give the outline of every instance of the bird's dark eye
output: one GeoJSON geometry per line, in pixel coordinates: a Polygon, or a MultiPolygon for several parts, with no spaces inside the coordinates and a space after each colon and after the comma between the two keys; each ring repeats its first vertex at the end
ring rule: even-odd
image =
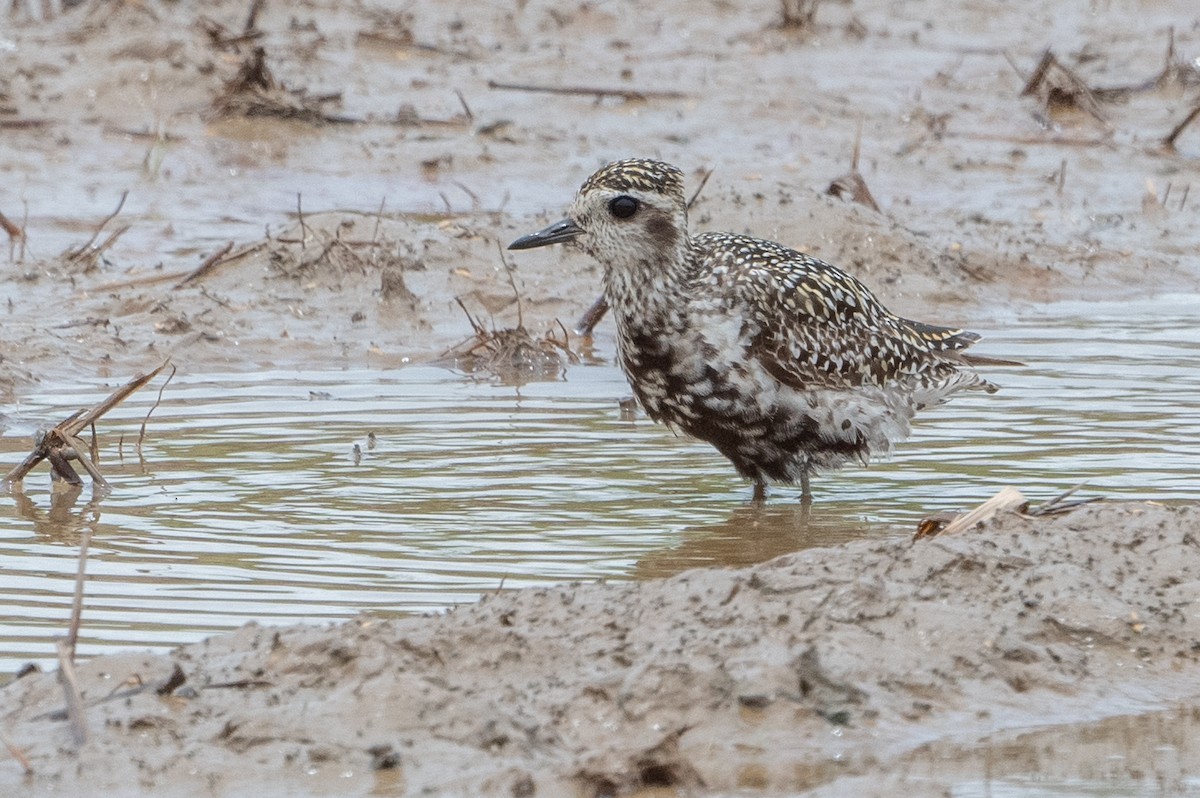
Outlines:
{"type": "Polygon", "coordinates": [[[629,218],[636,213],[640,205],[639,200],[627,195],[621,195],[611,200],[608,205],[610,213],[615,217],[621,219],[625,219],[629,218]]]}

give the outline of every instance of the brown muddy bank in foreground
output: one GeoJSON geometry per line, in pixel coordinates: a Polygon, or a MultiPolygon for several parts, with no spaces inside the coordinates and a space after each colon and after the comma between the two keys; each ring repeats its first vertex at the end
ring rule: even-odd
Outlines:
{"type": "MultiPolygon", "coordinates": [[[[246,628],[162,656],[106,655],[79,668],[91,739],[76,752],[62,713],[62,690],[52,673],[26,676],[4,690],[4,729],[28,756],[35,775],[23,780],[14,762],[0,771],[8,795],[23,785],[33,794],[110,790],[122,795],[345,794],[615,795],[657,786],[714,795],[741,788],[769,793],[892,794],[899,788],[931,794],[965,779],[987,781],[987,772],[963,773],[964,754],[940,776],[926,742],[945,739],[963,747],[998,730],[1091,720],[1194,700],[1200,687],[1200,510],[1147,504],[1091,505],[1049,520],[1004,516],[964,533],[915,543],[864,541],[789,555],[748,569],[690,571],[670,579],[619,585],[591,584],[501,593],[441,616],[388,621],[366,619],[330,627],[246,628]]],[[[1137,779],[1158,766],[1165,783],[1199,767],[1197,748],[1181,743],[1172,766],[1129,760],[1128,772],[1105,775],[1137,779]]]]}

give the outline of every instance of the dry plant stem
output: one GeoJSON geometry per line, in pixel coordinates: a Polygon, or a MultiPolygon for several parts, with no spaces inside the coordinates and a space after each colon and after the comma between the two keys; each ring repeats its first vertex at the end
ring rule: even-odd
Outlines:
{"type": "Polygon", "coordinates": [[[170,360],[165,360],[162,364],[146,374],[136,376],[123,386],[116,390],[102,402],[72,422],[70,434],[75,435],[84,428],[92,424],[123,401],[130,395],[143,387],[170,364],[170,360]]]}
{"type": "Polygon", "coordinates": [[[87,558],[92,534],[92,525],[85,525],[82,531],[71,613],[67,636],[65,642],[68,658],[74,660],[81,620],[87,558]]]}
{"type": "Polygon", "coordinates": [[[92,289],[95,293],[103,293],[131,287],[151,285],[163,282],[179,281],[194,273],[193,268],[185,271],[179,271],[145,276],[107,283],[92,289]]]}
{"type": "MultiPolygon", "coordinates": [[[[308,237],[308,230],[305,223],[302,207],[301,193],[297,192],[297,211],[300,229],[301,231],[300,244],[302,252],[306,247],[306,241],[308,237]]],[[[230,247],[232,246],[232,242],[230,242],[230,247]]]]}
{"type": "Polygon", "coordinates": [[[145,437],[147,425],[150,417],[160,404],[164,390],[178,371],[175,365],[171,364],[170,372],[166,380],[160,387],[154,403],[147,412],[143,420],[139,430],[139,435],[136,447],[138,452],[140,453],[145,437]]]}
{"type": "Polygon", "coordinates": [[[716,168],[709,168],[702,177],[693,193],[686,203],[686,209],[690,211],[708,182],[716,168]]]}
{"type": "Polygon", "coordinates": [[[86,445],[78,436],[69,436],[68,440],[74,448],[80,463],[88,473],[92,479],[95,487],[105,491],[111,490],[111,485],[104,479],[99,470],[90,457],[84,454],[87,449],[86,445]]]}
{"type": "Polygon", "coordinates": [[[250,33],[255,29],[258,16],[261,11],[264,4],[264,0],[252,0],[252,2],[243,29],[244,33],[250,33]]]}
{"type": "Polygon", "coordinates": [[[203,261],[200,266],[187,275],[187,276],[173,287],[177,288],[181,287],[199,279],[215,268],[230,251],[234,245],[234,241],[229,241],[226,245],[203,261]]]}
{"type": "Polygon", "coordinates": [[[88,242],[74,252],[70,254],[70,258],[75,259],[79,258],[85,253],[89,251],[107,224],[120,213],[124,205],[128,195],[128,190],[122,191],[122,193],[116,209],[101,221],[95,230],[88,242]]]}
{"type": "Polygon", "coordinates": [[[993,517],[1001,512],[1018,509],[1027,505],[1027,501],[1020,491],[1010,486],[1006,486],[995,495],[972,510],[957,517],[941,529],[925,533],[918,532],[914,540],[934,538],[939,535],[959,533],[993,517]]]}
{"type": "Polygon", "coordinates": [[[470,59],[474,57],[472,53],[466,50],[455,49],[422,42],[415,41],[410,38],[405,38],[372,31],[359,31],[356,37],[358,41],[391,47],[401,50],[440,54],[462,59],[470,59]]]}
{"type": "Polygon", "coordinates": [[[514,273],[515,269],[504,257],[504,250],[499,241],[496,241],[499,252],[501,261],[505,269],[506,275],[511,289],[512,289],[517,307],[518,319],[518,328],[523,329],[523,311],[520,293],[515,283],[514,273]]]}
{"type": "Polygon", "coordinates": [[[370,242],[345,242],[347,246],[356,245],[362,245],[377,246],[379,233],[382,222],[382,216],[386,201],[386,197],[382,197],[379,207],[375,215],[375,224],[370,242]]]}
{"type": "MultiPolygon", "coordinates": [[[[92,533],[92,526],[85,525],[82,532],[71,614],[66,638],[56,641],[59,666],[58,677],[63,688],[68,719],[70,723],[74,742],[79,747],[87,741],[87,732],[83,701],[73,666],[81,621],[87,557],[92,533]]],[[[82,453],[79,459],[84,460],[82,453]]]]}
{"type": "Polygon", "coordinates": [[[488,80],[488,88],[494,89],[553,94],[594,96],[598,98],[611,97],[618,97],[628,101],[634,101],[652,99],[682,99],[688,97],[686,93],[672,90],[662,91],[640,90],[577,86],[552,86],[533,84],[512,83],[488,80]]]}
{"type": "Polygon", "coordinates": [[[14,241],[23,236],[23,230],[13,223],[0,211],[0,229],[3,229],[10,239],[14,241]]]}
{"type": "Polygon", "coordinates": [[[24,751],[15,745],[7,735],[0,731],[0,739],[3,743],[11,757],[20,764],[25,775],[30,776],[35,773],[30,762],[24,751]]]}
{"type": "Polygon", "coordinates": [[[575,326],[575,333],[582,336],[590,336],[593,332],[595,327],[603,318],[609,309],[609,305],[605,296],[600,295],[582,316],[575,326]]]}
{"type": "Polygon", "coordinates": [[[461,91],[455,88],[455,93],[466,116],[466,118],[469,123],[473,123],[475,118],[473,113],[461,91]]]}
{"type": "Polygon", "coordinates": [[[57,655],[59,667],[57,677],[63,689],[67,716],[70,725],[73,741],[76,746],[82,746],[87,740],[88,736],[83,702],[72,660],[73,653],[65,641],[60,639],[56,643],[57,655]]]}
{"type": "Polygon", "coordinates": [[[1200,105],[1191,110],[1187,116],[1163,139],[1162,143],[1163,147],[1171,151],[1175,150],[1176,141],[1183,132],[1200,114],[1200,105]]]}
{"type": "MultiPolygon", "coordinates": [[[[103,490],[109,487],[88,456],[88,448],[78,437],[80,432],[90,426],[155,377],[169,364],[169,359],[147,374],[137,376],[119,388],[103,401],[90,409],[77,411],[69,416],[46,434],[32,453],[0,480],[0,489],[7,490],[23,479],[29,471],[44,459],[50,458],[52,462],[62,458],[60,462],[54,462],[55,469],[69,481],[74,471],[67,463],[62,449],[69,446],[94,480],[95,487],[103,490]]],[[[76,485],[79,478],[75,475],[76,485]]]]}
{"type": "Polygon", "coordinates": [[[1021,91],[1020,96],[1038,96],[1047,107],[1051,106],[1052,95],[1056,92],[1067,97],[1070,104],[1090,115],[1107,129],[1112,128],[1100,109],[1100,105],[1094,90],[1072,70],[1064,65],[1047,49],[1021,91]]]}

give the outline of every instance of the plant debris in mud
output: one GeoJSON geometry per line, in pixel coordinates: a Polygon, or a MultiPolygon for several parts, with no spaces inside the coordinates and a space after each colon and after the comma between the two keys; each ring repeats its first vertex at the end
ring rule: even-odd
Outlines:
{"type": "Polygon", "coordinates": [[[257,45],[242,61],[236,74],[225,82],[222,90],[213,101],[212,110],[217,117],[271,117],[294,120],[314,124],[346,124],[361,121],[350,117],[329,113],[325,109],[328,104],[340,102],[342,94],[311,95],[304,89],[290,89],[276,81],[266,63],[266,50],[257,45]]]}
{"type": "Polygon", "coordinates": [[[827,194],[852,201],[865,206],[878,213],[882,212],[859,169],[862,127],[861,121],[858,126],[851,161],[851,168],[850,172],[832,181],[827,189],[827,194]]]}
{"type": "MultiPolygon", "coordinates": [[[[1169,90],[1187,91],[1200,87],[1200,70],[1195,63],[1181,60],[1176,56],[1174,29],[1168,30],[1168,44],[1162,70],[1150,79],[1124,85],[1105,87],[1092,86],[1069,67],[1061,62],[1050,49],[1045,50],[1020,92],[1021,96],[1032,96],[1039,99],[1043,124],[1060,117],[1065,112],[1082,112],[1110,131],[1111,125],[1102,110],[1102,105],[1126,101],[1130,95],[1146,92],[1169,90]]],[[[1200,112],[1198,106],[1163,139],[1163,148],[1173,151],[1175,140],[1200,112]]]]}
{"type": "Polygon", "coordinates": [[[1014,512],[1029,518],[1061,514],[1082,505],[1103,500],[1101,496],[1076,499],[1071,497],[1084,485],[1079,485],[1060,494],[1038,506],[1031,508],[1030,503],[1020,491],[1007,485],[989,499],[968,512],[944,512],[925,517],[919,522],[913,541],[931,538],[944,534],[955,534],[977,526],[1004,512],[1014,512]]]}
{"type": "MultiPolygon", "coordinates": [[[[0,489],[7,491],[18,491],[25,476],[44,459],[50,461],[53,480],[71,486],[81,486],[82,480],[70,463],[71,459],[78,461],[92,479],[95,490],[108,491],[111,487],[97,468],[98,455],[95,437],[95,423],[129,396],[144,386],[167,367],[171,361],[166,361],[147,374],[136,376],[90,409],[77,411],[51,429],[38,435],[34,451],[0,480],[0,489]],[[89,447],[78,435],[88,427],[92,428],[92,442],[89,447]]],[[[145,432],[144,421],[138,443],[145,432]]]]}
{"type": "Polygon", "coordinates": [[[442,353],[435,362],[472,374],[480,373],[492,376],[507,384],[521,384],[528,381],[561,379],[567,365],[579,362],[580,358],[571,348],[567,330],[559,322],[560,338],[550,331],[540,338],[534,338],[520,321],[515,328],[490,329],[469,312],[461,300],[456,300],[466,315],[474,331],[473,336],[442,353]]]}
{"type": "Polygon", "coordinates": [[[1100,103],[1093,89],[1071,69],[1061,63],[1050,49],[1046,49],[1022,89],[1021,96],[1034,96],[1039,100],[1047,122],[1068,109],[1083,112],[1105,127],[1110,126],[1100,108],[1100,103]]]}

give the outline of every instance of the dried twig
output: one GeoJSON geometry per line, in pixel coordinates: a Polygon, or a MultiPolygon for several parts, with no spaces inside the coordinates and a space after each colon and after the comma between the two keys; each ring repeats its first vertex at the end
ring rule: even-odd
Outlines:
{"type": "Polygon", "coordinates": [[[252,0],[250,8],[243,29],[243,33],[249,33],[255,30],[258,16],[261,11],[264,4],[264,0],[252,0]]]}
{"type": "Polygon", "coordinates": [[[582,336],[587,336],[591,335],[595,327],[603,318],[609,309],[609,305],[605,296],[601,294],[582,316],[575,326],[575,333],[582,336]]]}
{"type": "Polygon", "coordinates": [[[1162,146],[1169,151],[1175,151],[1176,147],[1176,141],[1183,132],[1200,114],[1200,104],[1190,111],[1188,115],[1178,124],[1172,130],[1162,141],[1162,146]]]}
{"type": "Polygon", "coordinates": [[[50,460],[55,474],[73,484],[81,484],[81,480],[69,464],[69,460],[78,459],[93,479],[95,489],[107,490],[109,486],[88,455],[88,448],[78,437],[80,432],[90,426],[155,377],[170,363],[169,359],[147,374],[137,376],[116,390],[104,400],[90,409],[77,411],[40,437],[34,451],[0,480],[0,490],[7,491],[22,480],[42,460],[50,460]]]}
{"type": "Polygon", "coordinates": [[[89,290],[97,293],[101,293],[120,290],[125,288],[155,284],[163,282],[178,281],[191,274],[196,270],[191,269],[184,271],[178,271],[147,275],[106,283],[89,290]]]}
{"type": "MultiPolygon", "coordinates": [[[[301,193],[297,191],[297,208],[298,220],[300,228],[300,244],[302,252],[306,247],[306,241],[308,237],[308,230],[304,218],[302,207],[302,200],[301,193]]],[[[231,241],[230,246],[233,245],[231,241]]]]}
{"type": "Polygon", "coordinates": [[[1036,517],[1062,513],[1081,505],[1103,500],[1104,496],[1098,496],[1079,499],[1069,499],[1087,483],[1081,483],[1036,507],[1031,508],[1026,511],[1027,515],[1036,517]]]}
{"type": "Polygon", "coordinates": [[[523,311],[520,293],[515,283],[515,276],[514,278],[515,267],[511,265],[505,257],[503,248],[497,240],[497,245],[502,263],[510,286],[513,292],[517,307],[518,321],[518,328],[524,328],[523,321],[523,311]]]}
{"type": "Polygon", "coordinates": [[[705,172],[695,190],[687,202],[685,208],[690,211],[702,192],[715,170],[715,168],[709,168],[705,172]]]}
{"type": "Polygon", "coordinates": [[[465,114],[468,123],[473,123],[475,118],[473,113],[461,91],[455,88],[455,93],[465,114]]]}
{"type": "Polygon", "coordinates": [[[365,44],[419,52],[446,55],[461,59],[474,59],[474,54],[468,51],[442,47],[437,45],[417,41],[410,35],[398,36],[372,31],[359,31],[356,37],[358,45],[365,44]]]}
{"type": "Polygon", "coordinates": [[[1044,53],[1020,92],[1020,96],[1037,96],[1048,112],[1059,106],[1071,106],[1087,113],[1108,129],[1109,124],[1102,112],[1094,90],[1072,70],[1060,62],[1048,48],[1044,53]]]}
{"type": "Polygon", "coordinates": [[[642,101],[650,99],[682,99],[688,96],[685,92],[669,90],[641,90],[595,87],[577,86],[551,86],[534,84],[512,83],[488,80],[488,88],[494,89],[566,95],[590,95],[598,98],[611,97],[618,97],[627,101],[642,101]]]}
{"type": "Polygon", "coordinates": [[[205,276],[223,261],[234,245],[234,241],[229,241],[225,246],[205,259],[200,265],[181,280],[173,287],[177,289],[197,280],[205,276]]]}
{"type": "Polygon", "coordinates": [[[115,210],[103,219],[95,229],[90,239],[80,247],[67,253],[65,258],[76,263],[86,258],[93,258],[99,255],[102,251],[113,243],[128,227],[123,228],[109,238],[102,247],[92,249],[100,234],[107,225],[111,221],[121,212],[128,195],[128,190],[124,190],[115,210]]]}
{"type": "MultiPolygon", "coordinates": [[[[165,389],[177,372],[175,365],[171,364],[170,372],[167,378],[160,387],[154,403],[149,409],[144,417],[139,429],[139,435],[136,447],[139,453],[144,442],[148,422],[151,415],[158,407],[161,403],[162,396],[165,389]]],[[[93,442],[95,439],[95,432],[93,427],[93,442]]]]}
{"type": "MultiPolygon", "coordinates": [[[[371,246],[376,246],[378,242],[378,238],[382,221],[382,216],[386,201],[386,197],[382,197],[379,207],[375,215],[375,222],[372,235],[370,242],[364,242],[371,246]]],[[[347,242],[348,246],[355,242],[347,242]]]]}
{"type": "Polygon", "coordinates": [[[88,734],[84,712],[84,706],[72,658],[74,653],[68,646],[65,640],[56,641],[58,664],[58,680],[63,688],[67,717],[70,724],[73,740],[76,746],[81,746],[86,743],[88,734]]]}
{"type": "Polygon", "coordinates": [[[10,756],[20,764],[25,775],[30,776],[34,774],[33,768],[29,760],[24,751],[14,744],[10,738],[2,732],[0,732],[0,742],[3,742],[10,756]]]}
{"type": "Polygon", "coordinates": [[[851,171],[831,182],[826,193],[840,198],[847,196],[853,201],[870,208],[878,213],[882,212],[867,185],[858,167],[860,156],[862,123],[860,119],[857,129],[856,137],[852,153],[851,171]]]}

